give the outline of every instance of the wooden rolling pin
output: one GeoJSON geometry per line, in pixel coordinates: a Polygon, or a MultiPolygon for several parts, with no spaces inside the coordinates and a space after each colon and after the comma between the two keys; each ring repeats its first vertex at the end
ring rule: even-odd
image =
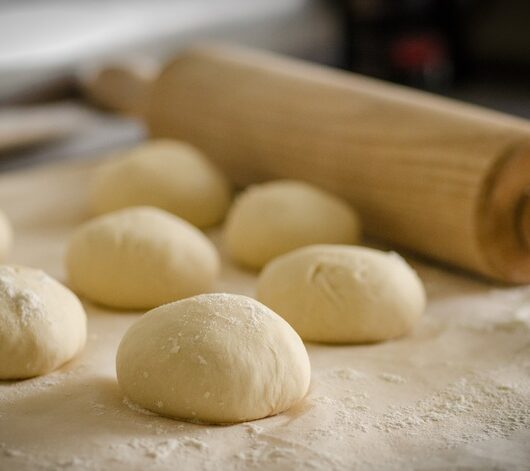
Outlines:
{"type": "Polygon", "coordinates": [[[151,86],[147,120],[152,136],[187,140],[202,148],[239,185],[278,178],[294,178],[309,181],[345,197],[360,211],[366,233],[390,243],[501,281],[520,283],[530,283],[530,123],[524,120],[355,75],[265,53],[227,47],[204,47],[188,51],[167,66],[151,86]]]}

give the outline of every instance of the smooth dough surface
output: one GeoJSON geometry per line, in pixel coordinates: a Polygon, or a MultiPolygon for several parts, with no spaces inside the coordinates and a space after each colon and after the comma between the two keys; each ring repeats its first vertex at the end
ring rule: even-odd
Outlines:
{"type": "Polygon", "coordinates": [[[308,390],[310,379],[310,365],[307,353],[299,336],[282,318],[254,299],[239,295],[217,293],[197,296],[157,308],[147,313],[128,330],[120,343],[116,361],[118,381],[121,388],[128,397],[143,407],[160,414],[184,420],[208,423],[232,423],[258,419],[285,411],[303,398],[308,390]]]}
{"type": "Polygon", "coordinates": [[[9,222],[7,218],[4,213],[0,209],[0,262],[4,260],[10,248],[12,240],[12,230],[9,222]]]}
{"type": "Polygon", "coordinates": [[[228,252],[234,260],[245,266],[258,269],[274,258],[299,247],[320,243],[354,244],[358,241],[360,234],[358,218],[351,206],[341,199],[314,186],[303,182],[290,180],[280,180],[252,186],[239,195],[228,214],[225,229],[225,242],[228,252]]]}
{"type": "Polygon", "coordinates": [[[101,214],[132,206],[148,205],[158,207],[179,216],[197,227],[205,227],[215,225],[223,219],[230,203],[231,195],[230,187],[226,179],[216,167],[197,149],[187,143],[169,140],[152,140],[125,152],[100,167],[93,180],[91,191],[91,207],[96,214],[101,214]]]}
{"type": "Polygon", "coordinates": [[[98,217],[80,226],[71,237],[66,257],[66,265],[70,281],[75,291],[93,301],[111,307],[127,309],[147,309],[210,290],[219,272],[220,264],[216,249],[203,233],[187,222],[165,211],[151,207],[133,207],[98,217]]]}
{"type": "Polygon", "coordinates": [[[333,343],[360,343],[380,341],[402,336],[411,330],[423,313],[426,301],[423,285],[416,273],[399,255],[362,247],[316,245],[299,249],[276,259],[265,267],[258,280],[257,298],[287,320],[304,340],[333,343]]]}
{"type": "Polygon", "coordinates": [[[0,265],[0,379],[22,379],[49,373],[74,357],[84,348],[86,337],[86,316],[83,308],[77,297],[64,286],[40,270],[18,266],[0,265]]]}

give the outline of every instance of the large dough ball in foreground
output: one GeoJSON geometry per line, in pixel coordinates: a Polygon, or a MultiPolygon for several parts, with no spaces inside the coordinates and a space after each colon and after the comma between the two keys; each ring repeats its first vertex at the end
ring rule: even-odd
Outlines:
{"type": "Polygon", "coordinates": [[[7,218],[1,210],[0,212],[0,261],[4,260],[8,252],[11,245],[12,239],[12,231],[11,227],[7,218]]]}
{"type": "Polygon", "coordinates": [[[125,394],[143,407],[163,415],[185,420],[209,423],[232,423],[253,420],[276,414],[288,409],[304,397],[310,383],[310,365],[307,353],[299,336],[284,320],[265,306],[248,297],[230,294],[205,294],[156,308],[146,314],[127,331],[119,346],[116,363],[119,385],[125,394]]]}
{"type": "Polygon", "coordinates": [[[127,207],[143,205],[155,206],[173,213],[198,227],[207,227],[220,222],[224,217],[230,203],[231,194],[228,182],[216,167],[197,149],[186,143],[168,140],[156,140],[145,143],[104,164],[97,172],[92,185],[91,194],[91,206],[97,214],[109,212],[127,207]]]}
{"type": "Polygon", "coordinates": [[[84,348],[86,337],[86,316],[82,305],[74,294],[58,282],[39,270],[18,266],[0,265],[0,379],[21,379],[49,373],[74,357],[84,348]]]}
{"type": "Polygon", "coordinates": [[[136,207],[122,210],[95,218],[78,228],[71,239],[66,256],[66,263],[70,281],[75,291],[93,301],[116,308],[145,309],[210,290],[219,272],[219,259],[215,247],[199,230],[185,221],[165,211],[150,207],[136,207]]]}
{"type": "Polygon", "coordinates": [[[304,340],[334,343],[360,343],[380,341],[397,337],[409,332],[422,315],[426,303],[423,285],[413,269],[399,255],[367,248],[329,245],[316,245],[297,250],[278,258],[266,266],[258,279],[257,298],[287,320],[304,340]]]}
{"type": "Polygon", "coordinates": [[[225,230],[225,241],[228,250],[233,259],[245,266],[253,268],[260,268],[273,258],[303,246],[319,243],[333,243],[352,244],[358,241],[360,233],[358,219],[352,208],[343,200],[316,187],[300,181],[281,180],[258,185],[251,186],[238,197],[228,214],[225,230]]]}

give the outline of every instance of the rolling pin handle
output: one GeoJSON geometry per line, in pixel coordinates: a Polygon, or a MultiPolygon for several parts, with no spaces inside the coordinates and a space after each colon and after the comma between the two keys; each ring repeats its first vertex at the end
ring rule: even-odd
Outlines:
{"type": "Polygon", "coordinates": [[[94,103],[107,109],[127,115],[143,117],[146,113],[149,105],[151,87],[160,72],[160,64],[146,57],[134,57],[122,62],[103,66],[95,66],[79,73],[79,80],[85,95],[94,103]]]}

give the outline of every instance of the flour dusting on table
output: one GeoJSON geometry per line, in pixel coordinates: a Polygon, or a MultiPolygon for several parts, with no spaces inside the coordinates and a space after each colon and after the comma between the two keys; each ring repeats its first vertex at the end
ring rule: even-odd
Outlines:
{"type": "MultiPolygon", "coordinates": [[[[278,416],[235,426],[208,426],[175,421],[145,411],[124,397],[115,381],[114,357],[120,338],[139,313],[111,312],[87,303],[89,338],[86,350],[77,361],[50,375],[19,382],[0,382],[0,469],[23,471],[59,469],[84,470],[182,469],[191,470],[352,470],[449,469],[528,470],[530,461],[530,287],[502,288],[412,261],[427,288],[429,302],[427,312],[416,331],[410,336],[380,344],[357,346],[334,346],[307,344],[313,370],[310,393],[303,403],[278,416]]],[[[11,262],[39,267],[64,281],[62,260],[65,242],[75,224],[86,217],[82,189],[86,183],[87,168],[76,166],[24,175],[24,179],[5,177],[0,180],[0,203],[8,210],[17,237],[11,262]],[[43,195],[30,205],[23,204],[29,193],[43,195]],[[54,192],[59,180],[61,191],[54,192]]],[[[226,263],[217,290],[252,295],[255,287],[255,276],[226,263]]],[[[177,337],[162,346],[179,356],[177,337]]],[[[219,231],[212,231],[211,238],[221,247],[219,231]]],[[[249,328],[256,322],[250,317],[249,328]]]]}

